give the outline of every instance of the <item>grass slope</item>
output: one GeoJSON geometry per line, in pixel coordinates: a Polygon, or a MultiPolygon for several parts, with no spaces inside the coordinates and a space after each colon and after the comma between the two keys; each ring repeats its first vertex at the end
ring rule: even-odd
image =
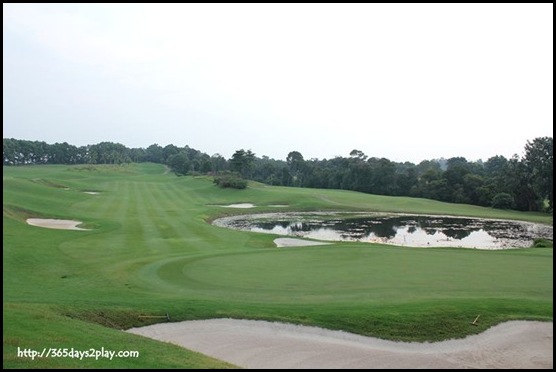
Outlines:
{"type": "Polygon", "coordinates": [[[493,324],[512,319],[552,320],[552,248],[493,251],[442,248],[420,249],[353,243],[290,249],[274,249],[273,236],[229,230],[212,226],[206,222],[225,214],[278,211],[270,205],[287,204],[286,210],[358,210],[457,215],[514,219],[551,223],[551,216],[452,204],[414,198],[378,196],[345,191],[273,187],[252,183],[247,190],[218,190],[207,177],[174,177],[157,164],[143,164],[124,166],[55,166],[3,167],[3,191],[4,367],[40,368],[75,367],[219,368],[229,366],[201,355],[125,333],[118,330],[155,321],[138,316],[170,314],[173,321],[219,317],[230,317],[275,320],[313,325],[400,340],[437,340],[480,332],[493,324]],[[17,358],[17,348],[66,347],[140,351],[140,358],[115,360],[29,359],[17,358]],[[28,226],[24,220],[29,217],[77,219],[92,231],[61,231],[28,226]],[[243,202],[256,203],[257,209],[231,210],[217,205],[243,202]],[[479,328],[468,325],[480,313],[479,328]],[[97,191],[96,196],[83,191],[97,191]]]}

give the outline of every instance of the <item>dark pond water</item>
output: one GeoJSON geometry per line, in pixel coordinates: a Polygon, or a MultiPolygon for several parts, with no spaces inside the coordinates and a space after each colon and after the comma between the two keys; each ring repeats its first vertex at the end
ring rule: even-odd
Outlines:
{"type": "Polygon", "coordinates": [[[360,215],[336,213],[269,213],[221,218],[214,221],[215,225],[241,230],[330,241],[354,241],[380,243],[417,247],[458,247],[488,249],[497,249],[531,247],[534,238],[540,237],[552,239],[553,231],[551,226],[515,221],[496,220],[440,216],[403,215],[360,215]]]}

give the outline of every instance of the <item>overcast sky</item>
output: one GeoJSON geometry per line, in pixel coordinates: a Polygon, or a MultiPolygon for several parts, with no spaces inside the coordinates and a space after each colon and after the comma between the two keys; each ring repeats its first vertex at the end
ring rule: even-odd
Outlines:
{"type": "Polygon", "coordinates": [[[424,159],[459,156],[472,160],[523,153],[524,143],[537,137],[553,136],[553,4],[459,5],[402,4],[312,5],[145,5],[67,5],[3,4],[3,137],[69,143],[79,146],[104,141],[118,142],[130,147],[146,147],[152,144],[186,146],[229,158],[236,149],[250,149],[257,155],[284,160],[290,151],[300,151],[306,159],[346,156],[355,148],[370,156],[417,163],[424,159]]]}

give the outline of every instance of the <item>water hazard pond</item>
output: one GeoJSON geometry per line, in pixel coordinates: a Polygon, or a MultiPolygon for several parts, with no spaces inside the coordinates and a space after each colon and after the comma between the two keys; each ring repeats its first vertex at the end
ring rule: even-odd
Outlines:
{"type": "Polygon", "coordinates": [[[217,219],[212,223],[218,226],[241,230],[328,241],[353,241],[389,244],[414,247],[456,247],[486,249],[499,249],[531,247],[534,238],[553,239],[553,226],[525,222],[461,217],[388,214],[360,214],[336,212],[296,212],[294,213],[269,213],[233,216],[217,219]]]}

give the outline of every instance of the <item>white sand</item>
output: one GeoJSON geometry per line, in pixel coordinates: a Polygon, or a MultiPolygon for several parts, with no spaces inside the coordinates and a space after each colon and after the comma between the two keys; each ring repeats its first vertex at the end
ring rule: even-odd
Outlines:
{"type": "Polygon", "coordinates": [[[255,206],[254,204],[250,203],[240,203],[236,204],[224,205],[221,207],[230,208],[237,208],[241,209],[254,208],[255,206]]]}
{"type": "Polygon", "coordinates": [[[331,243],[305,240],[301,239],[293,238],[278,238],[273,241],[276,245],[278,247],[294,247],[309,246],[324,245],[333,244],[331,243]]]}
{"type": "Polygon", "coordinates": [[[86,229],[77,227],[79,225],[83,223],[80,221],[71,220],[49,219],[30,218],[26,220],[29,225],[52,229],[75,230],[90,230],[86,229]]]}
{"type": "Polygon", "coordinates": [[[84,191],[84,193],[92,195],[98,195],[99,193],[100,192],[88,191],[84,191]]]}
{"type": "Polygon", "coordinates": [[[387,341],[338,331],[332,331],[318,328],[260,321],[225,319],[215,319],[174,323],[166,323],[131,329],[128,332],[171,343],[247,368],[309,368],[313,369],[334,368],[366,368],[379,369],[418,368],[549,368],[553,368],[553,324],[548,322],[513,321],[504,323],[491,328],[482,334],[470,336],[463,339],[431,343],[407,343],[387,341]]]}

